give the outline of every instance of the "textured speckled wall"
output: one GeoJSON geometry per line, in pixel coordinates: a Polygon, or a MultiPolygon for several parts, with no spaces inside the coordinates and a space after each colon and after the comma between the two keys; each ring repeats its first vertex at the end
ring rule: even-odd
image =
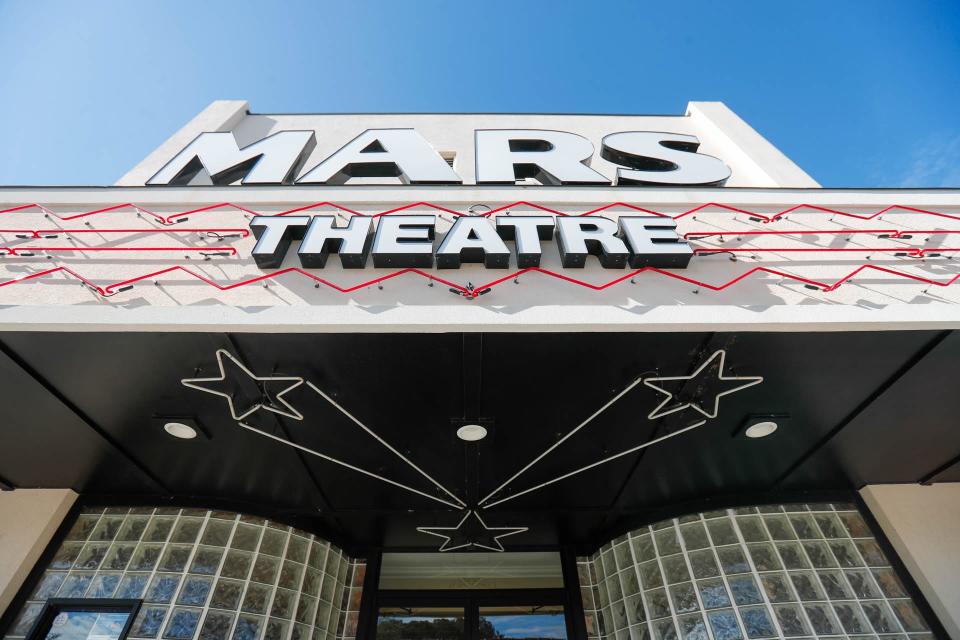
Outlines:
{"type": "Polygon", "coordinates": [[[76,499],[76,494],[68,489],[22,489],[17,491],[0,493],[0,613],[4,612],[20,588],[76,499]]]}

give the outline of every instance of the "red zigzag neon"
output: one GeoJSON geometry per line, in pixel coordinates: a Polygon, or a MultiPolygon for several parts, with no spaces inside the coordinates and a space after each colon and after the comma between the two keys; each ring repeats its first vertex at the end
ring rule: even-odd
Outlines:
{"type": "Polygon", "coordinates": [[[518,201],[478,214],[465,213],[428,202],[416,202],[373,214],[366,214],[329,201],[322,201],[274,214],[262,214],[231,202],[224,202],[164,216],[132,203],[123,203],[67,216],[61,216],[43,205],[31,203],[0,210],[0,215],[36,209],[64,221],[79,219],[128,208],[139,215],[147,215],[164,224],[177,224],[187,216],[225,208],[232,208],[251,215],[283,216],[324,206],[329,206],[353,215],[375,217],[394,214],[418,207],[429,208],[457,216],[469,216],[486,217],[511,208],[523,206],[562,216],[590,216],[618,206],[646,214],[679,219],[712,208],[735,214],[745,214],[765,223],[774,222],[791,213],[806,211],[808,213],[826,213],[863,220],[872,220],[892,211],[903,211],[960,221],[960,216],[902,205],[890,205],[872,214],[862,215],[810,204],[798,204],[770,216],[717,202],[705,203],[675,215],[664,213],[623,202],[615,202],[581,213],[569,213],[527,201],[518,201]]]}
{"type": "Polygon", "coordinates": [[[864,271],[871,270],[933,286],[948,287],[960,279],[960,273],[942,281],[875,265],[862,265],[833,282],[824,282],[765,267],[755,267],[732,279],[720,284],[712,284],[673,272],[651,267],[637,269],[603,284],[595,284],[573,278],[550,270],[537,267],[523,269],[476,287],[466,287],[418,269],[404,269],[355,285],[344,287],[296,267],[287,268],[224,285],[180,265],[144,274],[101,287],[67,267],[58,266],[0,283],[0,288],[61,272],[78,280],[101,296],[109,297],[132,288],[134,284],[174,272],[182,272],[221,291],[228,291],[292,273],[305,277],[315,282],[317,287],[322,284],[340,293],[348,293],[379,284],[406,274],[412,274],[449,287],[451,291],[468,299],[474,299],[489,292],[493,288],[527,273],[538,273],[595,291],[602,291],[644,273],[652,273],[684,282],[711,291],[724,291],[754,274],[761,272],[791,280],[825,292],[831,292],[864,271]]]}
{"type": "MultiPolygon", "coordinates": [[[[348,293],[379,284],[406,274],[413,274],[447,286],[455,293],[467,299],[474,299],[489,292],[492,288],[525,274],[535,272],[596,291],[601,291],[647,272],[675,279],[711,291],[723,291],[759,271],[801,283],[829,293],[867,269],[934,286],[948,287],[960,279],[960,273],[944,282],[876,265],[862,265],[834,282],[823,282],[764,267],[755,267],[732,279],[720,284],[712,284],[669,271],[648,267],[632,271],[603,284],[594,284],[540,267],[523,269],[476,287],[461,285],[418,269],[404,269],[348,287],[343,287],[299,268],[292,267],[224,285],[182,266],[176,266],[144,274],[101,287],[65,266],[55,267],[0,283],[2,287],[62,272],[78,280],[101,296],[108,297],[129,289],[139,282],[179,271],[222,291],[227,291],[291,273],[297,274],[341,293],[348,293]]],[[[863,215],[807,204],[798,204],[771,216],[715,202],[702,204],[676,215],[671,215],[622,202],[611,203],[582,213],[572,214],[526,201],[519,201],[475,215],[486,217],[513,207],[524,206],[561,216],[590,216],[619,206],[648,214],[679,219],[709,208],[716,208],[736,214],[744,214],[765,223],[774,222],[790,213],[806,210],[866,220],[872,220],[888,212],[897,210],[957,220],[958,216],[901,205],[891,205],[872,214],[863,215]]],[[[50,216],[67,221],[130,208],[139,216],[145,214],[166,225],[184,222],[189,215],[230,207],[252,215],[261,215],[254,211],[233,203],[225,202],[174,214],[166,217],[131,203],[124,203],[68,216],[61,216],[44,206],[33,203],[0,210],[0,214],[23,212],[36,207],[50,216]]],[[[354,215],[377,217],[394,214],[416,207],[427,207],[458,216],[472,215],[427,202],[415,202],[374,214],[365,214],[331,202],[319,202],[271,215],[282,216],[323,206],[331,206],[354,215]]],[[[924,249],[913,249],[911,255],[923,257],[924,249]]]]}

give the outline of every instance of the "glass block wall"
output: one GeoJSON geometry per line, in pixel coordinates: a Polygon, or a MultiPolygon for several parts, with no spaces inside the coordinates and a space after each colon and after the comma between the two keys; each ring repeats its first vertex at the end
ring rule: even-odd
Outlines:
{"type": "Polygon", "coordinates": [[[933,635],[853,504],[809,504],[721,510],[663,521],[631,532],[608,543],[591,557],[578,559],[579,576],[589,637],[597,639],[634,640],[735,640],[761,638],[933,639],[933,635]]]}
{"type": "Polygon", "coordinates": [[[228,512],[171,508],[103,508],[82,510],[5,640],[25,637],[48,598],[127,598],[144,600],[128,637],[142,639],[193,640],[350,640],[355,634],[365,563],[348,557],[326,541],[299,530],[260,518],[228,512]]]}

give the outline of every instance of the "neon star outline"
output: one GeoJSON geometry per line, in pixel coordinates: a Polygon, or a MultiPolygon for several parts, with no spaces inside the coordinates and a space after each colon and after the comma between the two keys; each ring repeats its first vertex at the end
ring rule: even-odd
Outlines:
{"type": "Polygon", "coordinates": [[[415,527],[418,532],[446,539],[439,549],[440,552],[475,547],[497,552],[502,552],[506,550],[500,542],[501,538],[528,531],[529,527],[488,527],[476,510],[468,510],[463,518],[454,527],[415,527]],[[452,537],[438,532],[443,531],[458,531],[471,516],[475,517],[485,531],[505,531],[505,533],[493,536],[493,540],[498,546],[494,547],[470,541],[451,547],[446,546],[451,542],[452,537]]]}
{"type": "Polygon", "coordinates": [[[303,415],[285,400],[283,396],[304,383],[304,378],[292,376],[269,376],[261,377],[257,376],[225,349],[217,349],[216,354],[220,377],[181,379],[181,385],[225,398],[229,407],[231,417],[238,422],[262,408],[280,415],[297,420],[303,420],[303,415]],[[259,402],[241,415],[238,415],[231,395],[227,393],[206,387],[200,383],[208,382],[223,382],[228,378],[224,366],[224,357],[228,358],[250,378],[258,382],[290,382],[291,384],[278,393],[273,395],[269,398],[283,407],[259,402]]]}
{"type": "Polygon", "coordinates": [[[648,416],[648,419],[656,419],[688,408],[692,408],[708,418],[716,418],[718,414],[720,398],[763,382],[764,378],[760,376],[723,376],[726,352],[723,348],[714,353],[689,376],[666,376],[644,379],[643,384],[667,396],[648,416]],[[659,411],[674,398],[674,394],[652,383],[659,381],[675,381],[695,379],[718,357],[720,358],[717,379],[727,381],[747,381],[746,383],[721,392],[714,396],[714,404],[712,413],[704,409],[700,404],[693,402],[688,402],[666,411],[659,411]]]}

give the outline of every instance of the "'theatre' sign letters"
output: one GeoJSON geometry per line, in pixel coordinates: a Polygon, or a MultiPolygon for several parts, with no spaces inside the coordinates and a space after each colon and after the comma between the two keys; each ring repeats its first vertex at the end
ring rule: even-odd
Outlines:
{"type": "Polygon", "coordinates": [[[375,229],[371,217],[352,216],[344,227],[336,225],[336,216],[257,216],[249,224],[257,240],[252,256],[260,268],[275,268],[281,265],[293,241],[299,239],[298,257],[303,268],[324,268],[330,253],[338,254],[344,268],[364,268],[371,253],[375,268],[459,268],[462,263],[483,263],[486,268],[508,268],[511,256],[506,241],[513,241],[518,268],[539,267],[544,243],[554,240],[564,268],[583,268],[588,255],[595,255],[603,267],[615,269],[630,267],[686,268],[693,253],[691,247],[676,233],[676,220],[655,216],[622,216],[616,221],[598,216],[580,217],[526,216],[458,217],[437,248],[435,242],[435,215],[392,215],[379,218],[375,229]]]}

